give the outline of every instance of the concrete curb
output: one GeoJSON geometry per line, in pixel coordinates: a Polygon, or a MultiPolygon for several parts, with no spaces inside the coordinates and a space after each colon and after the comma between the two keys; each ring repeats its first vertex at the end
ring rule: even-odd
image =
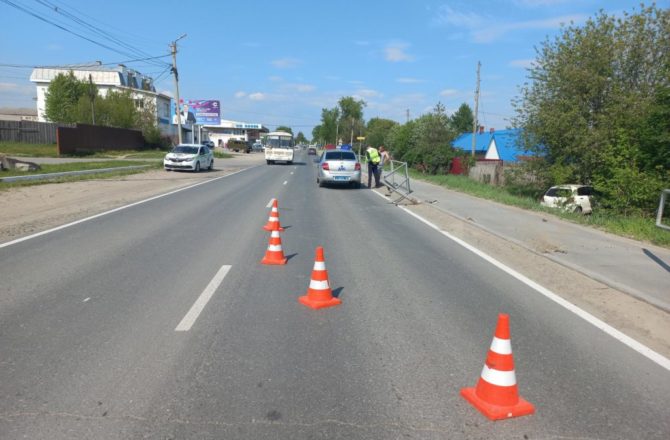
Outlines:
{"type": "Polygon", "coordinates": [[[0,182],[15,182],[19,181],[42,180],[65,176],[85,175],[90,174],[104,173],[145,168],[150,165],[140,165],[138,166],[132,166],[96,169],[92,170],[86,170],[54,173],[17,176],[13,176],[2,178],[0,178],[0,182]]]}
{"type": "Polygon", "coordinates": [[[419,204],[430,207],[445,214],[450,216],[455,219],[461,221],[506,241],[513,243],[540,257],[546,258],[569,269],[576,271],[592,279],[647,303],[663,311],[670,313],[670,305],[632,287],[614,281],[601,274],[585,269],[577,265],[559,259],[550,254],[545,253],[541,253],[532,248],[525,243],[513,238],[497,232],[487,227],[470,220],[439,206],[433,203],[419,200],[419,204]]]}

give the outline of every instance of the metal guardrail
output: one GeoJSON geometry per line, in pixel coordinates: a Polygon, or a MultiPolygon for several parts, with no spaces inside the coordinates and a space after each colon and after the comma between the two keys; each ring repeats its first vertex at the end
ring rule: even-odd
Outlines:
{"type": "Polygon", "coordinates": [[[658,211],[657,213],[656,226],[666,230],[670,230],[670,226],[662,224],[663,214],[664,208],[669,195],[670,195],[670,189],[666,189],[661,192],[661,194],[658,211]]]}
{"type": "Polygon", "coordinates": [[[66,176],[70,176],[91,174],[95,174],[129,170],[140,169],[148,167],[150,165],[140,165],[136,166],[131,166],[85,170],[65,172],[60,172],[44,174],[21,175],[17,176],[0,177],[0,182],[14,182],[18,181],[41,180],[49,179],[66,176]]]}
{"type": "Polygon", "coordinates": [[[391,201],[396,205],[401,201],[409,197],[412,192],[410,184],[410,180],[408,170],[408,166],[406,162],[401,162],[393,160],[389,160],[390,169],[387,173],[382,170],[382,178],[385,184],[390,191],[399,195],[398,199],[391,201]]]}

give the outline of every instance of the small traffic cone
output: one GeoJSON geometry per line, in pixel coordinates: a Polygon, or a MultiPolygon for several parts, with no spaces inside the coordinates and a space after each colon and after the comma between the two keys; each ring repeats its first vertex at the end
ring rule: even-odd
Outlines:
{"type": "Polygon", "coordinates": [[[341,304],[341,300],[332,296],[332,291],[329,284],[328,275],[325,265],[323,247],[316,247],[316,256],[309,287],[306,295],[299,297],[299,301],[303,304],[314,309],[318,309],[335,306],[341,304]]]}
{"type": "Polygon", "coordinates": [[[278,204],[276,199],[274,199],[272,207],[268,221],[263,228],[268,231],[284,231],[284,228],[281,227],[279,220],[278,208],[278,204]]]}
{"type": "Polygon", "coordinates": [[[270,265],[282,265],[286,264],[287,260],[284,255],[282,248],[280,235],[278,230],[273,230],[270,237],[269,242],[268,248],[266,252],[265,257],[261,260],[261,264],[270,265]]]}
{"type": "Polygon", "coordinates": [[[461,390],[461,395],[488,418],[492,420],[498,420],[527,415],[534,413],[534,406],[523,399],[518,395],[510,337],[509,320],[509,315],[500,313],[498,319],[496,330],[479,380],[475,388],[465,388],[461,390]]]}

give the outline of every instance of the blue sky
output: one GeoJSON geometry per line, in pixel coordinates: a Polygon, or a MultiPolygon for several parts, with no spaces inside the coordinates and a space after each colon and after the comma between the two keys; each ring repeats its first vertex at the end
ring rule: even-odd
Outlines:
{"type": "MultiPolygon", "coordinates": [[[[411,119],[429,111],[439,101],[452,113],[464,101],[473,107],[477,60],[481,62],[480,122],[487,127],[505,128],[513,115],[511,102],[526,79],[526,69],[535,56],[535,46],[559,32],[561,23],[582,23],[602,9],[613,15],[639,8],[639,0],[593,1],[589,0],[411,1],[263,1],[155,1],[151,0],[103,2],[72,0],[0,0],[0,107],[34,107],[35,88],[28,80],[31,69],[5,65],[53,65],[82,63],[99,60],[105,63],[141,58],[120,54],[75,36],[12,7],[7,2],[18,4],[49,20],[126,53],[130,51],[109,40],[110,35],[149,56],[169,54],[168,44],[185,32],[188,36],[179,42],[180,96],[185,99],[220,99],[223,118],[263,124],[267,126],[288,125],[310,137],[313,126],[319,123],[322,108],[334,107],[341,96],[354,96],[365,101],[364,118],[385,117],[404,123],[408,111],[411,119]],[[107,32],[105,36],[97,35],[43,5],[52,4],[107,32]]],[[[173,82],[163,66],[138,62],[125,64],[158,78],[157,90],[173,93],[173,82]]],[[[656,2],[661,7],[670,7],[670,0],[656,2]]]]}

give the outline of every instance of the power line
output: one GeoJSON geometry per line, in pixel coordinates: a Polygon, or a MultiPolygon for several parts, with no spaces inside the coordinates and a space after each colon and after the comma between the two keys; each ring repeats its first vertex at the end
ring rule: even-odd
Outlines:
{"type": "MultiPolygon", "coordinates": [[[[74,31],[59,23],[44,17],[37,12],[8,0],[0,0],[4,3],[17,9],[39,20],[52,25],[66,32],[90,42],[96,45],[128,57],[136,56],[141,53],[135,49],[131,49],[134,54],[123,51],[93,39],[74,31]]],[[[160,66],[163,67],[166,63],[161,63],[160,66]]]]}

